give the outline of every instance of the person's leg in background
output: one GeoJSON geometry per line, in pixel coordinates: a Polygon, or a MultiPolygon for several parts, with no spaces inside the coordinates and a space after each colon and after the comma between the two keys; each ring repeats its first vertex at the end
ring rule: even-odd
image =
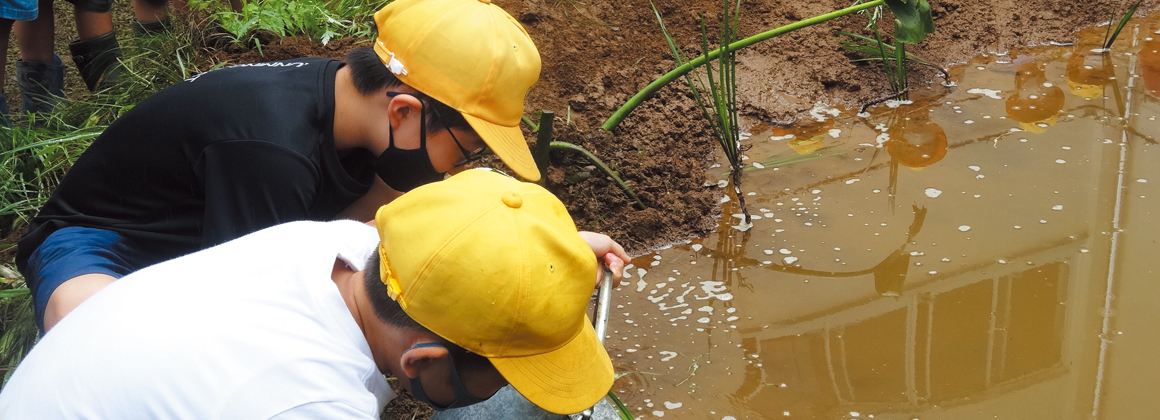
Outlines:
{"type": "Polygon", "coordinates": [[[168,0],[133,0],[133,4],[136,23],[134,26],[134,32],[138,38],[150,36],[164,33],[171,28],[171,21],[167,7],[168,0]]]}
{"type": "Polygon", "coordinates": [[[69,0],[74,4],[77,29],[79,39],[69,44],[69,49],[80,74],[88,89],[94,92],[101,88],[112,86],[117,76],[119,67],[120,47],[113,30],[111,12],[112,0],[69,0]]]}
{"type": "Polygon", "coordinates": [[[20,58],[15,64],[17,87],[22,96],[22,111],[39,114],[48,112],[63,100],[63,67],[60,57],[53,53],[54,32],[55,28],[52,4],[52,0],[40,0],[38,6],[40,13],[32,20],[18,22],[12,27],[20,49],[20,58]]]}
{"type": "Polygon", "coordinates": [[[4,88],[4,82],[6,79],[3,69],[6,69],[7,59],[7,51],[9,44],[10,33],[14,21],[6,18],[0,18],[0,47],[2,47],[4,53],[0,55],[0,127],[6,127],[11,125],[8,115],[8,109],[7,100],[4,88]]]}

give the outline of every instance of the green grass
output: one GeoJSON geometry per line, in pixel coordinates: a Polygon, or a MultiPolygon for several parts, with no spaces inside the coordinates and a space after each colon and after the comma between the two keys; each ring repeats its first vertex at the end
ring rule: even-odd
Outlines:
{"type": "Polygon", "coordinates": [[[190,9],[209,13],[216,25],[226,32],[229,42],[237,46],[262,48],[259,36],[263,33],[270,33],[281,37],[303,35],[315,41],[325,44],[334,39],[345,37],[373,38],[375,34],[372,16],[379,9],[387,4],[390,0],[297,0],[293,1],[279,0],[255,0],[245,1],[240,11],[231,10],[226,3],[218,0],[189,0],[190,9]]]}

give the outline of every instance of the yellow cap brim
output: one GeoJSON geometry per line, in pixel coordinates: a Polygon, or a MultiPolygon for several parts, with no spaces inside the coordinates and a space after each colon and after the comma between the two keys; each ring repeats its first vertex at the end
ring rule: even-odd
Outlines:
{"type": "Polygon", "coordinates": [[[586,316],[583,330],[567,344],[551,352],[530,356],[488,358],[495,367],[513,387],[531,402],[549,412],[566,415],[577,413],[592,407],[604,397],[611,388],[615,378],[610,359],[605,349],[597,339],[594,329],[586,316]]]}
{"type": "Polygon", "coordinates": [[[502,161],[520,176],[529,181],[538,181],[541,175],[533,158],[527,143],[517,121],[517,125],[511,127],[499,125],[466,113],[461,114],[494,153],[498,155],[502,161]]]}

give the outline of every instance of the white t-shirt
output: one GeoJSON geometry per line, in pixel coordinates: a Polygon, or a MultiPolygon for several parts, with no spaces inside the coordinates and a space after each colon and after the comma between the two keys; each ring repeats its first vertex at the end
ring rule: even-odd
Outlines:
{"type": "Polygon", "coordinates": [[[70,313],[35,346],[0,394],[0,420],[31,419],[378,419],[379,411],[394,395],[373,361],[370,348],[330,276],[336,256],[360,271],[369,255],[377,249],[378,235],[372,227],[353,221],[295,222],[271,227],[224,244],[140,270],[109,285],[70,313]]]}

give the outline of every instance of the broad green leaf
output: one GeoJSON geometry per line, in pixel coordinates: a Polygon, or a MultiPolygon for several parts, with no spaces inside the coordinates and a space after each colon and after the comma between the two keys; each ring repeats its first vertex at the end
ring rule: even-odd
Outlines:
{"type": "Polygon", "coordinates": [[[902,43],[917,44],[923,41],[927,34],[933,33],[935,29],[929,3],[925,0],[885,0],[885,3],[895,17],[895,38],[902,43]]]}

